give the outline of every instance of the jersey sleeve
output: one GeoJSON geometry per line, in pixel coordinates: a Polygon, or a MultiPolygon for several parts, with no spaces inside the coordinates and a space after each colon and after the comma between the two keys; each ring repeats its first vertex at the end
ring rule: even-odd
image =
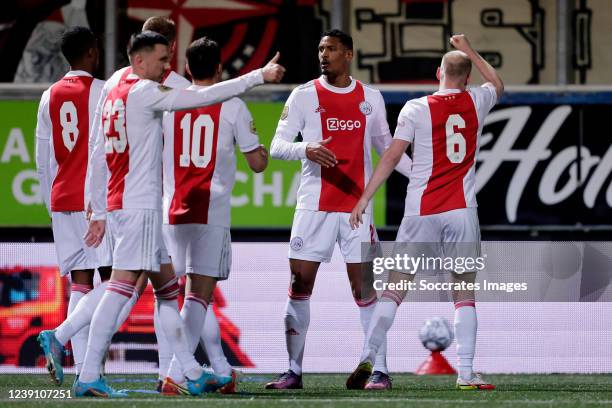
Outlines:
{"type": "Polygon", "coordinates": [[[396,128],[394,138],[400,139],[414,144],[414,140],[416,128],[416,109],[412,101],[408,101],[402,109],[399,114],[396,128]]]}
{"type": "Polygon", "coordinates": [[[234,133],[237,144],[241,152],[246,153],[255,150],[259,145],[259,140],[252,116],[244,102],[236,98],[237,110],[234,125],[234,133]]]}
{"type": "Polygon", "coordinates": [[[372,144],[380,157],[391,143],[392,139],[386,116],[386,110],[384,100],[381,93],[377,91],[377,96],[374,109],[372,110],[373,116],[372,132],[371,136],[372,144]]]}
{"type": "MultiPolygon", "coordinates": [[[[380,93],[378,93],[379,97],[376,108],[373,110],[377,112],[375,117],[374,132],[372,135],[372,144],[379,156],[382,156],[391,144],[392,138],[388,124],[387,119],[384,99],[380,93]]],[[[409,176],[412,163],[409,157],[404,153],[395,169],[397,171],[401,174],[407,177],[409,176]]]]}
{"type": "Polygon", "coordinates": [[[381,93],[377,91],[377,95],[374,110],[373,108],[374,119],[374,125],[372,128],[372,137],[386,136],[391,137],[389,126],[387,120],[386,108],[384,99],[381,93]]]}
{"type": "Polygon", "coordinates": [[[91,173],[91,163],[90,159],[93,148],[93,143],[95,140],[94,133],[97,131],[96,124],[101,121],[101,117],[97,115],[98,111],[98,105],[100,102],[101,96],[104,92],[105,97],[104,88],[105,82],[94,78],[90,90],[90,103],[91,121],[89,125],[88,156],[85,184],[84,188],[85,192],[85,206],[86,210],[91,201],[90,183],[91,173]]]}
{"type": "Polygon", "coordinates": [[[309,142],[294,142],[295,139],[302,130],[305,124],[305,118],[300,108],[298,100],[300,88],[296,88],[291,94],[284,107],[279,121],[277,127],[276,132],[271,144],[270,153],[271,157],[282,160],[300,160],[306,158],[306,148],[309,142]]]}
{"type": "Polygon", "coordinates": [[[104,138],[102,115],[103,107],[108,91],[108,86],[105,86],[99,98],[90,134],[89,146],[90,154],[86,182],[87,182],[86,189],[88,193],[86,199],[90,204],[93,212],[92,217],[93,220],[101,220],[106,218],[106,198],[107,166],[105,161],[104,138]]]}
{"type": "Polygon", "coordinates": [[[478,114],[479,119],[483,120],[484,118],[489,112],[497,102],[497,92],[493,84],[488,82],[479,87],[470,88],[470,92],[473,96],[478,114]]]}
{"type": "Polygon", "coordinates": [[[52,136],[52,126],[50,122],[49,111],[49,101],[50,91],[48,90],[43,93],[39,106],[37,115],[36,138],[36,151],[35,156],[38,179],[39,179],[41,195],[46,208],[49,214],[51,213],[50,204],[51,179],[50,168],[50,140],[52,136]]]}
{"type": "Polygon", "coordinates": [[[140,89],[143,93],[142,98],[143,102],[152,109],[158,111],[173,111],[178,110],[191,109],[218,103],[239,95],[256,86],[264,83],[262,71],[263,70],[259,69],[231,80],[223,81],[209,87],[196,90],[176,89],[161,85],[151,81],[144,81],[140,89]]]}

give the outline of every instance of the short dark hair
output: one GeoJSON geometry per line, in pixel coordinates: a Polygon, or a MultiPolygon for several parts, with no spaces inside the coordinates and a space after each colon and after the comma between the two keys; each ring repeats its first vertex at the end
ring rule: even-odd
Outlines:
{"type": "Polygon", "coordinates": [[[346,48],[350,50],[353,50],[353,40],[351,36],[344,32],[338,29],[332,29],[327,31],[326,31],[321,34],[321,38],[326,37],[326,36],[338,38],[341,44],[346,48]]]}
{"type": "Polygon", "coordinates": [[[132,55],[140,51],[145,50],[151,51],[155,46],[157,44],[168,46],[169,44],[168,40],[162,35],[158,33],[151,31],[144,31],[137,34],[132,35],[128,43],[127,50],[128,55],[132,55]]]}
{"type": "Polygon", "coordinates": [[[187,60],[192,77],[197,80],[201,80],[210,78],[214,76],[218,65],[221,61],[221,52],[220,48],[216,42],[206,37],[203,37],[192,42],[186,52],[187,60]]]}
{"type": "Polygon", "coordinates": [[[171,19],[167,17],[161,16],[154,16],[146,20],[142,27],[142,31],[152,31],[158,33],[162,35],[171,43],[176,39],[176,29],[175,22],[171,19]]]}
{"type": "Polygon", "coordinates": [[[61,51],[68,62],[72,65],[85,55],[89,49],[97,47],[97,41],[93,32],[87,27],[78,26],[69,29],[64,32],[61,39],[61,51]]]}

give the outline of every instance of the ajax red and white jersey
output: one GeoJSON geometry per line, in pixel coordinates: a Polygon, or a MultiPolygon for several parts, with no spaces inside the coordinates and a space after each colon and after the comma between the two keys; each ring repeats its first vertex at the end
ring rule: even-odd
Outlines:
{"type": "MultiPolygon", "coordinates": [[[[230,199],[235,179],[236,167],[235,145],[237,144],[241,152],[249,152],[259,147],[259,140],[254,127],[252,117],[245,104],[240,99],[234,98],[222,103],[196,109],[167,113],[163,120],[164,147],[163,154],[163,204],[164,224],[208,224],[226,227],[230,227],[230,199]]],[[[199,89],[204,87],[194,85],[189,89],[199,89]]]]}
{"type": "Polygon", "coordinates": [[[372,162],[371,153],[372,143],[379,141],[386,147],[391,140],[383,97],[379,91],[364,85],[360,81],[352,80],[350,87],[340,88],[329,85],[324,78],[320,78],[294,89],[287,102],[278,125],[271,149],[272,157],[288,160],[302,159],[301,181],[297,194],[297,209],[302,209],[333,212],[351,212],[361,195],[372,173],[372,162]],[[332,168],[325,168],[307,159],[305,153],[306,145],[310,142],[319,142],[332,136],[331,142],[325,146],[333,151],[339,164],[332,168]],[[299,132],[302,136],[303,142],[286,144],[293,141],[299,132]]]}
{"type": "Polygon", "coordinates": [[[71,71],[43,93],[39,107],[36,132],[37,146],[37,168],[41,185],[41,192],[47,208],[54,212],[83,211],[85,206],[85,182],[88,164],[88,144],[96,107],[104,82],[94,78],[86,71],[71,71]]]}
{"type": "Polygon", "coordinates": [[[395,137],[410,142],[413,148],[413,163],[406,197],[405,216],[416,215],[430,215],[467,207],[476,207],[475,186],[476,182],[475,167],[484,119],[497,100],[495,88],[489,83],[464,91],[452,89],[437,92],[432,95],[408,101],[399,114],[395,137]]]}
{"type": "Polygon", "coordinates": [[[190,90],[173,88],[148,80],[141,79],[127,70],[116,72],[106,83],[97,111],[101,118],[96,134],[96,146],[92,155],[92,207],[95,219],[102,219],[105,215],[104,202],[108,211],[127,208],[161,210],[162,166],[162,125],[163,111],[170,111],[193,108],[205,104],[218,103],[263,82],[261,71],[254,71],[239,78],[221,83],[206,89],[190,90]],[[105,198],[103,186],[104,180],[108,180],[105,198]],[[104,164],[104,155],[106,159],[106,170],[104,164]]]}

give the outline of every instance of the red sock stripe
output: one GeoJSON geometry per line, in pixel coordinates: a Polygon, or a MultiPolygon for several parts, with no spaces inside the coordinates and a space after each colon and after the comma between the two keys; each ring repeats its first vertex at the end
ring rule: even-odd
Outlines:
{"type": "Polygon", "coordinates": [[[185,297],[185,301],[193,301],[199,303],[206,309],[208,308],[208,302],[207,302],[196,294],[197,293],[189,292],[185,297]]]}
{"type": "Polygon", "coordinates": [[[288,297],[294,300],[309,300],[309,299],[311,295],[309,294],[296,294],[291,291],[291,289],[289,289],[288,293],[288,297]]]}
{"type": "Polygon", "coordinates": [[[467,306],[471,307],[475,307],[475,300],[464,300],[456,302],[455,303],[455,309],[457,309],[461,307],[465,307],[467,306]]]}
{"type": "Polygon", "coordinates": [[[158,289],[157,288],[156,292],[163,291],[168,288],[178,283],[178,279],[175,277],[174,277],[171,279],[163,285],[158,289]]]}
{"type": "Polygon", "coordinates": [[[92,290],[93,289],[93,285],[89,285],[83,284],[72,283],[71,287],[71,291],[76,292],[80,292],[84,294],[86,294],[92,290]]]}
{"type": "Polygon", "coordinates": [[[358,307],[367,307],[375,303],[377,300],[376,294],[374,294],[370,297],[365,299],[360,299],[354,298],[355,302],[356,303],[358,307]]]}
{"type": "Polygon", "coordinates": [[[117,287],[121,287],[125,289],[125,290],[129,290],[133,291],[135,287],[135,283],[129,282],[130,281],[118,280],[116,281],[111,281],[109,284],[113,283],[112,284],[117,287]]]}
{"type": "Polygon", "coordinates": [[[128,298],[131,298],[135,288],[133,285],[128,285],[115,281],[110,281],[106,289],[108,291],[112,291],[122,295],[128,298]]]}
{"type": "Polygon", "coordinates": [[[400,303],[401,305],[402,299],[399,295],[392,291],[384,291],[382,295],[381,294],[381,298],[386,298],[391,300],[395,302],[399,307],[400,303]]]}
{"type": "Polygon", "coordinates": [[[159,289],[154,291],[155,297],[159,299],[168,300],[174,300],[178,298],[179,290],[180,289],[176,278],[174,278],[168,282],[159,289]]]}

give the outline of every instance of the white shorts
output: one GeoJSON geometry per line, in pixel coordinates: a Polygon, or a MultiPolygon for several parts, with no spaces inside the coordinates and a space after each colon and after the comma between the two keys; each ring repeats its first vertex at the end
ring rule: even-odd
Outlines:
{"type": "Polygon", "coordinates": [[[363,222],[357,230],[353,230],[349,223],[350,213],[317,211],[297,209],[295,212],[292,227],[290,243],[289,258],[303,260],[328,263],[331,259],[335,245],[337,241],[345,263],[356,263],[369,262],[375,257],[378,250],[378,238],[376,230],[373,224],[371,215],[363,214],[363,222]]]}
{"type": "Polygon", "coordinates": [[[178,277],[187,274],[192,274],[202,275],[224,280],[228,278],[231,266],[231,242],[230,229],[225,227],[203,224],[185,224],[175,225],[163,224],[163,236],[171,258],[175,273],[178,277]]]}
{"type": "Polygon", "coordinates": [[[98,260],[98,266],[103,267],[107,266],[110,267],[113,265],[113,253],[114,241],[112,233],[110,229],[107,224],[104,236],[100,245],[96,249],[98,260]]]}
{"type": "Polygon", "coordinates": [[[160,272],[160,264],[171,263],[163,241],[161,228],[162,220],[162,210],[140,209],[120,209],[108,213],[107,227],[110,231],[114,240],[113,255],[113,269],[136,271],[142,270],[156,272],[160,272]]]}
{"type": "Polygon", "coordinates": [[[394,253],[409,252],[423,252],[428,256],[471,257],[475,258],[481,256],[481,239],[477,208],[468,208],[458,209],[437,214],[422,216],[405,216],[402,220],[397,235],[394,253]],[[436,245],[426,245],[432,243],[436,245]]]}
{"type": "Polygon", "coordinates": [[[87,246],[84,241],[84,236],[88,227],[88,223],[86,219],[86,215],[84,211],[76,211],[72,212],[52,212],[52,228],[59,267],[62,277],[74,270],[94,269],[98,266],[98,262],[95,248],[87,246]]]}

